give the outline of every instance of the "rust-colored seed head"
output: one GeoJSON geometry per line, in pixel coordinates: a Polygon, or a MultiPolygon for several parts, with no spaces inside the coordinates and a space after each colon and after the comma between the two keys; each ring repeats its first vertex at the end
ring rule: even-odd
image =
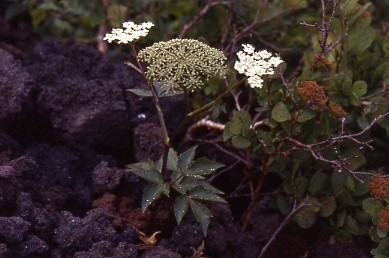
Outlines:
{"type": "Polygon", "coordinates": [[[347,114],[341,105],[335,102],[330,101],[329,104],[329,108],[333,114],[334,113],[336,116],[341,117],[345,117],[347,114]]]}
{"type": "Polygon", "coordinates": [[[316,81],[302,81],[300,84],[299,88],[297,89],[300,96],[304,102],[308,104],[312,104],[319,108],[321,110],[323,110],[326,106],[327,98],[323,89],[316,81]]]}
{"type": "Polygon", "coordinates": [[[378,225],[383,229],[387,231],[389,230],[389,205],[388,205],[378,213],[379,218],[378,225]]]}
{"type": "Polygon", "coordinates": [[[312,68],[316,70],[317,69],[324,68],[330,70],[332,70],[332,65],[326,57],[322,54],[318,54],[314,56],[314,64],[313,62],[312,68]]]}
{"type": "Polygon", "coordinates": [[[383,200],[389,197],[389,178],[387,177],[382,177],[382,175],[381,173],[377,173],[377,176],[373,176],[370,182],[369,187],[371,194],[374,198],[379,200],[383,200]]]}

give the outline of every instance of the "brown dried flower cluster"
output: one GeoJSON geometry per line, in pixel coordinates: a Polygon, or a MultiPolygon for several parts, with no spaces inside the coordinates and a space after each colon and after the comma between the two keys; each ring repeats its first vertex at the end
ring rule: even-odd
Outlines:
{"type": "Polygon", "coordinates": [[[389,178],[387,177],[382,177],[383,174],[381,173],[377,173],[377,175],[372,177],[371,182],[370,180],[369,188],[371,193],[374,198],[379,200],[383,200],[389,197],[389,178]]]}
{"type": "Polygon", "coordinates": [[[326,106],[327,98],[324,89],[315,81],[302,81],[300,84],[299,88],[297,90],[300,96],[304,102],[308,104],[312,104],[319,108],[321,110],[323,110],[326,106]]]}
{"type": "Polygon", "coordinates": [[[340,117],[344,117],[348,114],[346,112],[341,105],[335,102],[330,101],[329,104],[329,108],[333,114],[334,113],[336,116],[340,117]]]}
{"type": "Polygon", "coordinates": [[[383,229],[387,231],[389,231],[389,205],[388,205],[378,213],[379,218],[378,225],[383,229]]]}
{"type": "Polygon", "coordinates": [[[316,70],[317,69],[323,68],[327,70],[332,70],[332,65],[326,57],[322,54],[318,54],[314,56],[314,62],[312,66],[312,68],[316,70]]]}

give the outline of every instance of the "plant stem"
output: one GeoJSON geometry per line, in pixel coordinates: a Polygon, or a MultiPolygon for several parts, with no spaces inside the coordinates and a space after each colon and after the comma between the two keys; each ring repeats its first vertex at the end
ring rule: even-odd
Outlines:
{"type": "Polygon", "coordinates": [[[166,171],[166,167],[167,163],[168,153],[170,146],[170,140],[163,114],[158,95],[152,83],[147,78],[143,68],[139,61],[137,57],[137,54],[134,45],[131,44],[131,48],[133,52],[133,54],[135,58],[140,71],[142,75],[145,79],[150,90],[152,94],[152,100],[157,112],[157,115],[163,132],[164,144],[163,158],[161,173],[163,177],[165,177],[166,171]]]}

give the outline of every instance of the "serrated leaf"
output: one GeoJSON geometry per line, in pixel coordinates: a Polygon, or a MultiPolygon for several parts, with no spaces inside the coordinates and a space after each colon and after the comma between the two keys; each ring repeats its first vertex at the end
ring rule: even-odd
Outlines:
{"type": "Polygon", "coordinates": [[[144,212],[147,208],[149,206],[156,200],[159,198],[162,192],[162,188],[161,185],[157,184],[151,184],[146,187],[142,196],[142,212],[144,212]]]}
{"type": "Polygon", "coordinates": [[[170,191],[170,183],[168,182],[166,182],[161,185],[161,190],[165,196],[166,195],[168,197],[169,197],[170,191]]]}
{"type": "Polygon", "coordinates": [[[185,177],[179,184],[180,189],[185,193],[191,189],[195,188],[196,187],[202,187],[217,194],[223,194],[223,192],[217,189],[211,185],[206,181],[202,179],[192,178],[194,177],[185,177]]]}
{"type": "Polygon", "coordinates": [[[182,219],[185,215],[188,209],[189,205],[189,199],[184,195],[182,195],[175,199],[174,210],[175,217],[176,219],[178,224],[180,223],[182,219]]]}
{"type": "Polygon", "coordinates": [[[274,107],[271,112],[271,117],[276,121],[280,123],[283,122],[288,121],[291,117],[290,113],[286,105],[282,102],[278,102],[274,107]]]}
{"type": "Polygon", "coordinates": [[[210,201],[223,202],[225,203],[226,201],[222,198],[213,192],[200,186],[201,187],[197,187],[190,190],[188,197],[195,199],[206,200],[210,201]]]}
{"type": "Polygon", "coordinates": [[[357,95],[355,96],[360,97],[366,94],[367,92],[367,90],[368,86],[366,82],[364,81],[358,80],[360,81],[355,81],[353,85],[353,92],[357,95]]]}
{"type": "Polygon", "coordinates": [[[167,163],[166,165],[167,169],[175,171],[179,170],[178,169],[178,159],[177,152],[171,148],[170,147],[168,154],[167,163]]]}
{"type": "Polygon", "coordinates": [[[322,203],[322,206],[319,213],[321,217],[327,217],[333,214],[336,209],[336,202],[334,198],[330,197],[322,203]]]}
{"type": "Polygon", "coordinates": [[[318,194],[326,188],[328,183],[328,176],[325,174],[321,172],[318,172],[311,178],[309,186],[309,192],[314,195],[318,194]]]}
{"type": "Polygon", "coordinates": [[[238,148],[243,149],[247,148],[251,146],[251,144],[248,140],[243,137],[239,135],[234,135],[231,140],[231,144],[232,143],[234,147],[238,148]]]}
{"type": "Polygon", "coordinates": [[[309,109],[307,109],[302,112],[302,113],[298,115],[297,120],[297,121],[301,123],[309,120],[313,118],[317,115],[317,111],[309,109]]]}
{"type": "Polygon", "coordinates": [[[151,91],[150,90],[138,89],[127,89],[127,91],[131,92],[139,96],[144,97],[151,97],[152,95],[151,91]]]}
{"type": "Polygon", "coordinates": [[[154,169],[147,165],[147,163],[143,162],[142,162],[140,163],[131,164],[127,166],[131,172],[137,175],[150,182],[156,183],[156,184],[164,182],[162,176],[160,172],[154,169]]]}
{"type": "Polygon", "coordinates": [[[178,166],[182,171],[186,171],[191,161],[194,159],[195,153],[197,146],[195,146],[187,150],[181,154],[179,155],[178,160],[178,166]]]}
{"type": "Polygon", "coordinates": [[[203,157],[193,162],[192,163],[188,169],[185,174],[188,176],[192,176],[196,177],[197,176],[208,175],[214,172],[218,169],[225,166],[221,164],[207,159],[203,157]]]}
{"type": "Polygon", "coordinates": [[[204,234],[204,236],[206,236],[209,223],[210,223],[210,219],[212,216],[212,215],[209,209],[204,205],[196,201],[192,200],[190,200],[190,203],[191,209],[196,219],[200,224],[201,227],[204,234]]]}

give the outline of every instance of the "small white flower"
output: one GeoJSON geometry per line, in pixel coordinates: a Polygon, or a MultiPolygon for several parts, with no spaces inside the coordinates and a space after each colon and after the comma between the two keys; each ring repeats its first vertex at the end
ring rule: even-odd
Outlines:
{"type": "Polygon", "coordinates": [[[123,28],[125,29],[118,28],[112,29],[112,32],[105,35],[104,40],[106,40],[110,43],[116,40],[118,44],[125,44],[136,41],[138,39],[147,35],[151,27],[155,25],[151,22],[145,22],[139,25],[138,25],[131,21],[128,22],[124,22],[123,24],[123,28]]]}
{"type": "Polygon", "coordinates": [[[236,54],[239,60],[235,63],[234,67],[239,73],[244,74],[249,77],[247,81],[252,88],[259,87],[260,89],[263,85],[263,81],[262,76],[267,75],[273,75],[276,67],[284,61],[278,56],[274,56],[266,50],[262,50],[256,53],[253,45],[247,44],[243,44],[243,51],[240,51],[236,54]]]}

